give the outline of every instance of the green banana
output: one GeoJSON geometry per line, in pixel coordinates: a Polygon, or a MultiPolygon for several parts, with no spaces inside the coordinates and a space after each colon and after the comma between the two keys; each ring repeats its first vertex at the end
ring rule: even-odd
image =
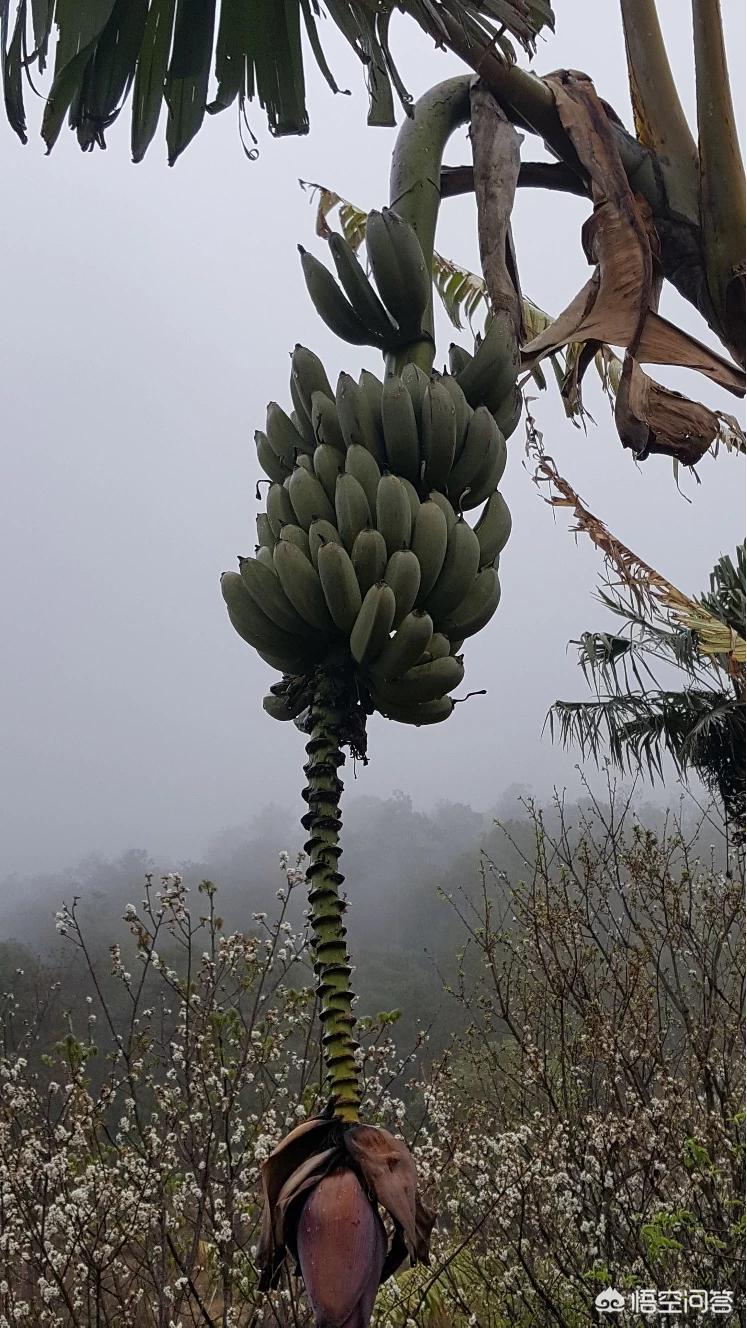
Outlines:
{"type": "Polygon", "coordinates": [[[301,527],[295,524],[288,524],[283,527],[280,534],[280,538],[289,541],[299,547],[306,557],[310,559],[310,546],[308,533],[301,527]]]}
{"type": "Polygon", "coordinates": [[[460,685],[464,677],[464,667],[461,660],[449,655],[424,664],[416,665],[399,677],[377,686],[377,693],[387,703],[410,705],[433,701],[443,697],[460,685]]]}
{"type": "Polygon", "coordinates": [[[260,546],[274,548],[275,538],[268,518],[266,512],[259,512],[256,518],[257,539],[260,546]]]}
{"type": "Polygon", "coordinates": [[[265,711],[273,718],[280,721],[291,721],[303,712],[308,707],[308,698],[301,692],[297,698],[291,703],[286,696],[276,696],[271,693],[265,696],[262,703],[265,711]]]}
{"type": "Polygon", "coordinates": [[[310,627],[325,632],[332,630],[333,624],[318,574],[311,563],[297,546],[282,539],[276,546],[273,556],[276,570],[281,586],[292,605],[310,627]]]}
{"type": "Polygon", "coordinates": [[[448,493],[458,503],[464,494],[473,484],[477,475],[488,458],[494,455],[494,447],[501,436],[491,412],[484,406],[480,406],[474,411],[470,420],[461,454],[455,463],[448,480],[448,493]]]}
{"type": "Polygon", "coordinates": [[[496,489],[505,469],[507,452],[505,440],[496,427],[496,435],[491,443],[488,455],[461,499],[461,505],[464,510],[471,510],[478,506],[496,489]]]}
{"type": "Polygon", "coordinates": [[[352,247],[340,233],[333,231],[328,238],[329,247],[341,285],[351,304],[372,335],[381,341],[385,349],[394,348],[398,343],[399,337],[398,330],[378,296],[352,247]]]}
{"type": "Polygon", "coordinates": [[[382,418],[382,405],[383,383],[370,371],[364,368],[359,377],[359,389],[363,412],[370,421],[371,442],[365,443],[381,467],[386,466],[386,453],[384,441],[382,418]]]}
{"type": "Polygon", "coordinates": [[[348,638],[352,630],[362,606],[362,597],[355,571],[349,555],[342,545],[329,542],[320,547],[318,554],[318,573],[328,608],[335,625],[348,638]]]}
{"type": "Polygon", "coordinates": [[[397,627],[410,612],[416,603],[421,577],[420,566],[417,556],[410,550],[397,550],[389,557],[383,579],[394,591],[396,603],[394,626],[397,627]]]}
{"type": "Polygon", "coordinates": [[[459,456],[465,441],[468,426],[473,412],[466,398],[455,377],[450,374],[443,374],[438,380],[449,393],[454,404],[456,421],[455,440],[455,458],[459,456]]]}
{"type": "Polygon", "coordinates": [[[369,527],[360,531],[352,545],[351,557],[362,595],[365,595],[372,586],[383,579],[388,559],[385,541],[379,531],[369,527]]]}
{"type": "Polygon", "coordinates": [[[401,380],[409,393],[412,401],[418,431],[420,429],[422,401],[426,389],[430,381],[428,375],[418,366],[413,363],[409,363],[402,369],[401,380]]]}
{"type": "Polygon", "coordinates": [[[420,508],[421,503],[415,486],[406,478],[400,476],[400,480],[405,490],[410,507],[411,515],[411,527],[413,526],[420,508]]]}
{"type": "Polygon", "coordinates": [[[473,357],[466,349],[455,343],[451,343],[448,352],[449,370],[451,375],[456,376],[463,372],[470,363],[473,357]]]}
{"type": "Polygon", "coordinates": [[[412,551],[417,557],[421,573],[418,600],[423,601],[431,592],[441,571],[446,553],[448,537],[448,525],[443,511],[439,505],[429,499],[420,506],[413,528],[411,547],[412,551]]]}
{"type": "Polygon", "coordinates": [[[369,394],[365,393],[352,377],[346,373],[341,373],[338,380],[335,402],[339,423],[345,446],[362,445],[378,460],[381,449],[378,424],[372,412],[369,394]]]}
{"type": "Polygon", "coordinates": [[[345,472],[352,475],[357,479],[364,491],[371,511],[375,511],[377,489],[381,477],[381,473],[378,463],[368,450],[360,445],[353,444],[347,450],[344,466],[345,472]]]}
{"type": "Polygon", "coordinates": [[[283,630],[294,635],[307,636],[309,630],[307,622],[293,607],[284,592],[275,571],[256,559],[240,558],[239,565],[241,578],[254,601],[270,620],[283,630]]]}
{"type": "Polygon", "coordinates": [[[254,435],[258,461],[261,468],[271,481],[281,483],[289,476],[290,470],[277,456],[270,445],[266,434],[262,430],[257,430],[254,435]]]}
{"type": "Polygon", "coordinates": [[[494,565],[508,540],[511,531],[512,521],[510,512],[503,496],[497,490],[488,499],[481,515],[474,528],[480,547],[480,567],[494,565]]]}
{"type": "Polygon", "coordinates": [[[268,567],[274,572],[273,554],[271,549],[263,545],[257,545],[255,551],[255,556],[257,561],[268,567]]]}
{"type": "Polygon", "coordinates": [[[302,435],[284,410],[275,402],[270,402],[267,407],[265,433],[270,446],[288,473],[294,465],[297,453],[307,450],[307,445],[302,435]]]}
{"type": "Polygon", "coordinates": [[[486,567],[479,571],[470,590],[463,600],[442,623],[443,629],[452,641],[452,649],[456,649],[456,642],[461,642],[481,630],[494,614],[500,601],[501,589],[497,571],[492,567],[486,567]]]}
{"type": "Polygon", "coordinates": [[[409,546],[411,534],[412,518],[408,495],[400,479],[394,475],[388,474],[382,476],[377,489],[376,502],[376,526],[384,537],[389,556],[397,550],[409,546]]]}
{"type": "Polygon", "coordinates": [[[257,653],[264,662],[284,675],[303,676],[311,671],[315,665],[323,656],[323,652],[317,650],[313,654],[307,651],[302,654],[282,652],[257,648],[257,653]]]}
{"type": "Polygon", "coordinates": [[[298,402],[296,408],[302,418],[311,424],[313,394],[318,391],[331,401],[334,401],[334,393],[321,359],[311,350],[297,343],[291,357],[291,391],[296,388],[294,403],[298,402]]]}
{"type": "Polygon", "coordinates": [[[299,245],[303,273],[308,292],[318,314],[334,334],[350,344],[375,346],[383,349],[380,339],[373,337],[352,306],[325,265],[299,245]]]}
{"type": "Polygon", "coordinates": [[[428,500],[436,504],[442,511],[445,517],[449,531],[458,519],[458,514],[449,500],[446,496],[437,490],[428,493],[428,500]]]}
{"type": "Polygon", "coordinates": [[[470,526],[461,517],[449,531],[446,553],[442,569],[433,589],[425,600],[424,605],[439,629],[442,630],[442,621],[451,614],[466,597],[478,572],[480,551],[477,537],[470,526]]]}
{"type": "Polygon", "coordinates": [[[284,525],[296,523],[296,515],[287,489],[284,484],[272,483],[268,490],[266,500],[266,512],[273,535],[277,541],[284,525]]]}
{"type": "MultiPolygon", "coordinates": [[[[306,453],[298,455],[296,459],[296,466],[306,471],[313,476],[314,472],[313,456],[306,453]]],[[[283,482],[287,487],[290,476],[283,482]]]]}
{"type": "Polygon", "coordinates": [[[419,726],[442,722],[450,716],[453,711],[455,704],[450,697],[446,696],[432,701],[414,705],[404,705],[386,702],[377,705],[383,717],[399,722],[419,726]]]}
{"type": "Polygon", "coordinates": [[[314,452],[313,461],[314,473],[321,484],[331,504],[334,504],[334,497],[337,479],[345,464],[343,454],[335,448],[327,444],[318,444],[314,452]]]}
{"type": "MultiPolygon", "coordinates": [[[[418,663],[425,650],[430,648],[433,637],[433,621],[424,610],[415,610],[404,617],[398,626],[394,635],[385,646],[371,668],[372,675],[376,678],[385,680],[399,676],[418,663]]],[[[449,653],[450,645],[446,640],[446,653],[449,653]]]]}
{"type": "Polygon", "coordinates": [[[361,666],[367,665],[376,659],[388,643],[396,609],[395,595],[390,586],[382,583],[377,583],[369,588],[363,600],[362,605],[350,635],[350,647],[354,660],[361,666]]]}
{"type": "Polygon", "coordinates": [[[523,403],[521,392],[518,388],[514,388],[513,392],[509,392],[494,413],[494,417],[498,426],[505,438],[509,438],[516,428],[521,418],[523,403]]]}
{"type": "Polygon", "coordinates": [[[311,424],[306,417],[297,389],[291,377],[290,391],[293,407],[289,417],[294,427],[302,438],[303,446],[303,454],[308,454],[314,451],[315,441],[311,424]]]}
{"type": "Polygon", "coordinates": [[[329,399],[323,392],[313,392],[311,406],[311,425],[315,442],[332,446],[344,454],[346,446],[341,430],[334,401],[329,399]]]}
{"type": "Polygon", "coordinates": [[[335,494],[335,520],[343,544],[350,553],[356,538],[362,530],[371,525],[372,515],[363,487],[353,474],[344,473],[338,477],[335,494]]]}
{"type": "Polygon", "coordinates": [[[514,389],[519,370],[519,360],[518,345],[512,319],[507,313],[500,311],[491,319],[485,334],[471,360],[456,377],[471,407],[486,405],[491,411],[497,411],[508,394],[514,389]]]}
{"type": "Polygon", "coordinates": [[[431,275],[418,239],[412,227],[391,209],[369,212],[366,224],[366,246],[371,269],[381,298],[400,329],[402,341],[413,340],[420,338],[422,320],[428,306],[431,290],[431,275]]]}
{"type": "Polygon", "coordinates": [[[410,393],[400,377],[392,376],[386,379],[383,386],[381,405],[382,423],[387,461],[390,471],[415,483],[420,480],[420,441],[415,411],[410,393]]]}
{"type": "Polygon", "coordinates": [[[256,649],[280,654],[289,658],[296,658],[303,652],[299,650],[299,639],[284,631],[265,614],[250,594],[239,573],[227,572],[221,576],[221,590],[232,624],[239,635],[256,649]]]}
{"type": "Polygon", "coordinates": [[[452,395],[440,381],[432,379],[424,393],[421,410],[421,440],[424,465],[424,482],[427,489],[445,490],[453,462],[456,444],[456,412],[452,395]]]}
{"type": "Polygon", "coordinates": [[[320,519],[334,521],[335,516],[334,508],[318,478],[304,469],[296,467],[291,475],[288,486],[288,491],[295,515],[295,522],[308,531],[313,520],[320,519]]]}
{"type": "Polygon", "coordinates": [[[442,633],[437,632],[433,634],[424,654],[417,662],[425,663],[435,659],[442,658],[452,653],[452,644],[447,636],[442,633]]]}
{"type": "Polygon", "coordinates": [[[314,567],[318,569],[318,556],[320,548],[324,545],[330,543],[341,544],[341,538],[336,526],[327,520],[318,520],[311,523],[308,534],[309,554],[314,567]]]}

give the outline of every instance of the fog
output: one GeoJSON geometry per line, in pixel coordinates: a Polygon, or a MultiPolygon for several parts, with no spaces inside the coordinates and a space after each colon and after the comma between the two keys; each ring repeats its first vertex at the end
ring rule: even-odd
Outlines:
{"type": "MultiPolygon", "coordinates": [[[[275,724],[260,707],[273,675],[229,628],[218,588],[219,573],[254,546],[256,460],[252,440],[270,397],[287,404],[288,353],[296,341],[315,347],[331,373],[377,366],[375,354],[336,343],[314,314],[302,282],[295,244],[314,246],[312,208],[297,179],[321,181],[366,207],[385,203],[393,130],[367,130],[361,69],[331,32],[324,40],[339,81],[353,89],[351,98],[333,97],[309,63],[311,135],[271,142],[255,106],[249,113],[260,144],[259,160],[247,162],[231,113],[212,118],[173,170],[166,168],[162,130],[142,166],[129,164],[127,116],[110,131],[108,151],[83,156],[67,132],[48,159],[35,132],[24,149],[4,124],[0,132],[0,167],[5,182],[1,408],[4,434],[0,532],[4,631],[0,675],[5,776],[0,877],[17,874],[6,886],[6,904],[19,901],[43,872],[52,898],[64,868],[94,853],[110,859],[135,848],[146,855],[127,869],[132,880],[151,854],[160,871],[202,856],[226,827],[263,827],[257,876],[270,881],[270,857],[286,845],[300,807],[302,739],[294,727],[275,724]]],[[[532,483],[521,425],[512,438],[503,488],[515,523],[502,563],[503,601],[491,625],[466,649],[467,683],[489,693],[460,707],[447,725],[416,731],[373,718],[369,729],[370,765],[347,773],[352,798],[404,795],[422,812],[444,799],[473,808],[449,847],[462,852],[470,814],[481,819],[513,784],[546,796],[554,783],[578,786],[575,755],[552,745],[541,727],[553,700],[585,695],[569,639],[606,621],[592,598],[601,560],[589,543],[568,533],[567,513],[553,514],[532,483]]],[[[743,462],[723,453],[676,486],[669,461],[654,457],[638,468],[619,444],[608,408],[589,374],[586,403],[599,424],[585,432],[568,424],[553,390],[533,405],[548,451],[588,504],[618,536],[687,593],[704,589],[713,561],[743,538],[743,462]]],[[[517,200],[514,229],[524,292],[549,311],[559,311],[588,275],[578,235],[589,205],[582,199],[524,191],[517,200]]],[[[583,68],[628,123],[630,118],[618,8],[577,3],[558,4],[559,34],[542,45],[535,68],[583,68]]],[[[413,94],[458,70],[457,62],[433,49],[412,23],[396,18],[391,40],[413,94]]],[[[443,207],[437,246],[460,263],[477,267],[474,207],[467,198],[443,207]]],[[[693,109],[690,29],[680,0],[660,5],[686,109],[693,109]]],[[[734,88],[743,88],[744,6],[727,0],[724,8],[734,88]]],[[[663,370],[661,380],[731,412],[735,405],[704,378],[663,370]]],[[[668,287],[661,309],[705,340],[712,340],[693,311],[668,287]]],[[[450,146],[450,162],[469,160],[465,134],[450,146]]],[[[442,318],[439,362],[454,336],[442,318]]],[[[386,826],[379,818],[378,851],[385,848],[386,826]]]]}
{"type": "MultiPolygon", "coordinates": [[[[346,914],[360,1015],[397,1007],[403,1012],[396,1036],[404,1048],[421,1026],[432,1027],[431,1054],[437,1054],[465,1017],[448,986],[456,980],[460,954],[481,901],[483,872],[498,913],[506,907],[509,887],[533,878],[539,823],[527,800],[515,786],[485,815],[456,800],[440,801],[429,814],[418,810],[403,792],[384,798],[354,794],[348,802],[341,870],[346,874],[343,891],[351,907],[346,914]]],[[[160,862],[157,855],[135,848],[115,856],[90,855],[73,867],[46,873],[24,873],[8,878],[0,895],[0,993],[12,989],[21,1003],[22,1018],[43,1007],[55,1028],[70,1015],[87,1015],[86,998],[91,993],[87,962],[110,987],[111,944],[121,945],[126,967],[138,968],[133,938],[122,916],[131,904],[145,916],[146,875],[153,874],[152,892],[162,888],[160,873],[175,869],[182,875],[194,927],[208,906],[199,884],[208,879],[218,886],[213,902],[218,932],[240,931],[267,935],[286,908],[285,917],[296,932],[303,930],[306,899],[301,885],[284,905],[277,893],[288,889],[278,845],[294,865],[304,837],[291,808],[272,804],[208,839],[197,859],[160,862]],[[57,935],[55,912],[75,902],[87,956],[71,933],[57,935]],[[61,996],[48,997],[55,980],[61,981],[61,996]]],[[[698,858],[707,869],[713,855],[716,867],[723,866],[723,838],[689,798],[678,807],[678,819],[691,848],[690,867],[698,858]]],[[[649,802],[645,793],[619,785],[615,799],[618,849],[632,833],[635,819],[662,834],[676,825],[649,802]]],[[[593,823],[590,840],[603,841],[603,825],[587,793],[576,802],[562,802],[568,844],[576,845],[584,820],[593,823]]],[[[546,862],[558,867],[551,841],[559,828],[560,801],[542,808],[546,862]]],[[[158,952],[171,956],[178,969],[178,949],[166,930],[159,935],[158,952]]],[[[194,932],[193,949],[199,954],[209,945],[206,928],[194,932]]],[[[681,861],[681,853],[670,846],[670,861],[681,861]]],[[[609,818],[609,803],[601,802],[602,816],[609,818]]]]}

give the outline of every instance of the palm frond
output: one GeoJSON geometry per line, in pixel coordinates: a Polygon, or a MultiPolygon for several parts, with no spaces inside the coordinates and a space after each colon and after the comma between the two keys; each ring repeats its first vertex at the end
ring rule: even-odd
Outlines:
{"type": "Polygon", "coordinates": [[[534,51],[539,33],[554,22],[549,0],[377,0],[301,0],[77,0],[20,0],[11,32],[9,0],[2,2],[2,71],[6,119],[24,143],[27,139],[23,84],[45,71],[50,49],[54,50],[54,68],[42,125],[42,137],[50,151],[67,119],[84,150],[105,145],[105,132],[131,100],[133,159],[141,160],[153,138],[165,103],[169,161],[173,163],[202,126],[206,111],[215,113],[237,103],[243,116],[245,103],[258,100],[273,135],[308,132],[304,32],[315,62],[332,91],[340,91],[324,54],[323,23],[330,20],[352,47],[363,65],[369,96],[369,124],[394,124],[394,94],[409,111],[411,98],[399,74],[388,41],[388,24],[395,7],[410,15],[429,34],[448,31],[443,22],[468,24],[474,39],[493,45],[507,61],[516,58],[512,38],[527,54],[534,51]],[[211,74],[217,86],[213,100],[207,99],[211,74]]]}
{"type": "Polygon", "coordinates": [[[642,771],[652,782],[664,779],[665,757],[669,757],[684,778],[693,770],[711,792],[721,797],[729,820],[736,821],[744,815],[744,778],[745,712],[743,703],[723,691],[653,691],[635,695],[604,696],[588,702],[556,701],[545,720],[552,738],[579,749],[583,758],[591,758],[597,765],[607,758],[620,770],[634,774],[642,771]]]}
{"type": "Polygon", "coordinates": [[[552,734],[598,763],[606,755],[617,768],[630,771],[642,770],[650,779],[663,778],[664,758],[669,755],[684,778],[691,769],[722,799],[728,819],[736,824],[745,814],[745,668],[732,653],[720,654],[712,650],[720,628],[729,643],[744,629],[745,585],[745,545],[738,547],[735,560],[724,554],[710,575],[710,590],[689,603],[708,615],[706,621],[683,611],[679,598],[674,609],[668,597],[652,595],[646,600],[628,584],[613,584],[608,571],[598,600],[625,623],[622,633],[586,632],[575,642],[585,680],[597,695],[592,702],[556,701],[545,720],[552,734]],[[684,676],[680,691],[660,686],[653,670],[660,662],[676,667],[684,676]]]}
{"type": "Polygon", "coordinates": [[[570,527],[574,533],[585,533],[604,556],[607,568],[618,578],[619,584],[631,596],[640,613],[654,619],[663,611],[669,615],[672,623],[696,635],[699,652],[710,657],[732,675],[744,675],[746,652],[744,636],[715,614],[708,604],[687,596],[608,530],[605,524],[586,507],[578,494],[560,474],[552,458],[545,453],[538,435],[529,441],[536,460],[534,482],[539,486],[546,486],[550,493],[544,499],[551,507],[572,509],[575,524],[570,527]]]}

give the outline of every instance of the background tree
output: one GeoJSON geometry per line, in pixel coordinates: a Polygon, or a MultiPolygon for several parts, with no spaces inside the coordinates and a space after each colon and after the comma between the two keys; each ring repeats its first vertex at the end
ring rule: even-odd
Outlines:
{"type": "Polygon", "coordinates": [[[608,579],[599,600],[626,623],[621,632],[584,632],[578,642],[579,663],[596,696],[593,701],[557,701],[549,714],[550,727],[565,744],[578,744],[582,754],[598,761],[607,755],[618,768],[664,778],[665,757],[670,757],[681,774],[695,773],[723,806],[725,818],[734,830],[742,827],[745,805],[745,545],[740,546],[734,560],[725,554],[711,572],[710,589],[694,601],[706,614],[667,611],[650,597],[642,597],[630,583],[622,589],[608,579]],[[655,669],[672,665],[683,678],[679,688],[663,686],[655,669]]]}

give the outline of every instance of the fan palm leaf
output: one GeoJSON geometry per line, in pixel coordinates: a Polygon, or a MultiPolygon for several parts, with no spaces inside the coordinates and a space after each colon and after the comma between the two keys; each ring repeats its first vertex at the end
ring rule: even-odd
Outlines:
{"type": "Polygon", "coordinates": [[[683,777],[694,771],[714,796],[721,798],[728,822],[740,824],[745,812],[745,546],[741,545],[734,558],[722,555],[711,574],[709,592],[690,600],[649,569],[650,592],[647,598],[641,595],[640,582],[610,584],[598,596],[603,604],[626,623],[623,633],[585,632],[576,643],[585,680],[597,695],[590,701],[557,701],[546,718],[551,735],[598,763],[605,756],[619,769],[644,772],[649,779],[664,778],[664,759],[668,756],[683,777]],[[660,664],[672,665],[685,676],[681,690],[659,686],[654,670],[660,664]]]}

